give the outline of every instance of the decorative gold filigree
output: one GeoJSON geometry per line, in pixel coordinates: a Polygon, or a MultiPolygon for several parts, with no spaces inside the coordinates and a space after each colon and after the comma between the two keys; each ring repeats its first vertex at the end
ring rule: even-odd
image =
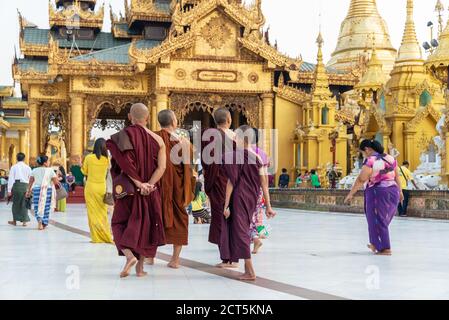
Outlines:
{"type": "Polygon", "coordinates": [[[52,96],[57,96],[59,91],[57,86],[53,85],[44,85],[39,88],[39,91],[42,95],[47,96],[54,97],[52,96]]]}
{"type": "Polygon", "coordinates": [[[83,82],[84,86],[88,88],[98,89],[104,87],[104,80],[98,77],[93,76],[95,77],[90,77],[86,78],[83,82]]]}
{"type": "Polygon", "coordinates": [[[171,108],[174,111],[181,123],[184,121],[186,115],[195,110],[201,110],[212,114],[215,109],[222,107],[226,107],[234,111],[240,111],[247,119],[250,126],[259,127],[259,114],[260,98],[257,96],[244,95],[246,96],[226,95],[221,95],[215,94],[211,95],[205,94],[188,94],[174,93],[170,96],[171,108]]]}
{"type": "Polygon", "coordinates": [[[134,90],[138,88],[140,84],[141,83],[137,80],[133,78],[124,78],[119,81],[119,83],[120,87],[125,90],[134,90]]]}
{"type": "Polygon", "coordinates": [[[253,72],[248,75],[248,81],[253,84],[255,84],[259,81],[259,77],[257,73],[253,72]]]}
{"type": "Polygon", "coordinates": [[[227,25],[225,20],[220,17],[215,17],[210,20],[201,30],[201,35],[213,49],[221,49],[230,38],[231,31],[227,25]]]}
{"type": "Polygon", "coordinates": [[[175,71],[175,75],[176,79],[180,80],[184,80],[186,78],[187,74],[185,70],[183,69],[178,69],[175,71]]]}

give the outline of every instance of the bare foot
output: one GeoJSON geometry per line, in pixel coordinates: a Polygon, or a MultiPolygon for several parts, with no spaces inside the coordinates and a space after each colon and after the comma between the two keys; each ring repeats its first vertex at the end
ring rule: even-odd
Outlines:
{"type": "Polygon", "coordinates": [[[252,253],[253,254],[257,254],[260,248],[261,248],[263,244],[261,240],[259,239],[255,239],[254,242],[254,247],[252,253]]]}
{"type": "Polygon", "coordinates": [[[218,264],[214,267],[221,268],[225,268],[225,266],[229,264],[226,263],[220,263],[218,264]]]}
{"type": "Polygon", "coordinates": [[[8,224],[14,226],[16,226],[16,221],[8,221],[8,224]]]}
{"type": "Polygon", "coordinates": [[[232,269],[234,269],[239,268],[239,264],[237,263],[229,263],[225,264],[223,268],[232,269]]]}
{"type": "Polygon", "coordinates": [[[166,265],[170,268],[175,269],[179,269],[180,267],[179,261],[171,261],[166,265]]]}
{"type": "Polygon", "coordinates": [[[256,280],[256,276],[255,274],[251,274],[245,273],[243,274],[238,279],[238,280],[243,281],[254,281],[256,280]]]}
{"type": "Polygon", "coordinates": [[[154,258],[145,258],[145,264],[150,265],[154,265],[154,258]]]}
{"type": "Polygon", "coordinates": [[[132,259],[127,259],[127,261],[124,267],[124,268],[120,274],[120,278],[124,278],[129,276],[130,270],[133,266],[137,264],[138,261],[137,258],[133,257],[132,259]]]}
{"type": "Polygon", "coordinates": [[[44,230],[44,228],[42,222],[38,222],[38,230],[44,230]]]}
{"type": "Polygon", "coordinates": [[[367,245],[367,246],[373,253],[377,253],[377,250],[374,245],[370,244],[367,245]]]}
{"type": "Polygon", "coordinates": [[[144,277],[148,275],[148,273],[144,271],[144,262],[138,261],[136,265],[136,276],[139,277],[144,277]]]}
{"type": "Polygon", "coordinates": [[[380,252],[375,253],[378,255],[385,256],[392,256],[392,251],[388,249],[384,250],[380,252]]]}

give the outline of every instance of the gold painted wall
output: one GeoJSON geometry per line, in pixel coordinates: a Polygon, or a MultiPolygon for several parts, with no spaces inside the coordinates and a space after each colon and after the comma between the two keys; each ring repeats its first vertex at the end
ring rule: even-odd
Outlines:
{"type": "Polygon", "coordinates": [[[295,177],[295,147],[293,142],[294,132],[298,121],[302,121],[302,114],[301,107],[291,102],[276,96],[275,101],[275,128],[277,129],[278,137],[278,145],[277,152],[278,156],[277,163],[277,168],[276,178],[280,175],[282,168],[286,168],[289,172],[290,176],[290,180],[293,184],[295,177]]]}

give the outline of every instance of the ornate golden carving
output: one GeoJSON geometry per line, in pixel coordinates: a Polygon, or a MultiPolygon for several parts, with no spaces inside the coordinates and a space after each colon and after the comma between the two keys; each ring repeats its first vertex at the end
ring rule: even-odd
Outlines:
{"type": "Polygon", "coordinates": [[[102,108],[105,107],[112,109],[117,113],[119,113],[130,104],[138,103],[142,103],[147,104],[148,99],[144,97],[130,96],[114,96],[88,95],[86,104],[87,108],[85,115],[86,131],[89,132],[91,131],[96,120],[102,108]]]}
{"type": "Polygon", "coordinates": [[[187,74],[185,70],[183,69],[178,69],[175,71],[175,75],[176,79],[180,80],[184,80],[186,78],[187,74]]]}
{"type": "Polygon", "coordinates": [[[251,73],[250,73],[248,77],[248,81],[253,84],[255,84],[259,81],[259,77],[257,73],[253,72],[251,73]]]}
{"type": "Polygon", "coordinates": [[[84,80],[83,83],[85,87],[90,88],[96,89],[103,88],[104,86],[104,80],[98,77],[94,77],[89,77],[84,80]]]}
{"type": "Polygon", "coordinates": [[[55,85],[44,85],[39,88],[39,91],[42,95],[47,96],[54,97],[52,96],[57,96],[59,91],[57,86],[55,85]]]}
{"type": "Polygon", "coordinates": [[[139,87],[140,83],[139,81],[133,78],[124,78],[119,81],[119,83],[121,88],[125,90],[129,90],[131,91],[136,89],[139,87]]]}
{"type": "Polygon", "coordinates": [[[210,20],[201,30],[201,35],[213,49],[221,49],[230,38],[231,31],[227,25],[225,20],[221,17],[215,17],[210,20]]]}
{"type": "Polygon", "coordinates": [[[259,125],[259,114],[260,98],[257,96],[244,95],[246,96],[231,95],[205,94],[202,93],[196,94],[173,93],[170,97],[171,108],[175,113],[180,121],[183,122],[186,115],[195,110],[201,110],[212,114],[215,109],[222,107],[226,107],[232,110],[239,111],[247,118],[248,122],[251,126],[258,127],[259,125]]]}

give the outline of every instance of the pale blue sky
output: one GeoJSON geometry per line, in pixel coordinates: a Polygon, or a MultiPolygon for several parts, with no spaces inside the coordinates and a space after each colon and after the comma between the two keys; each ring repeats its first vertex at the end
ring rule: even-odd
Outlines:
{"type": "MultiPolygon", "coordinates": [[[[324,52],[328,60],[335,47],[341,23],[347,12],[350,0],[263,0],[264,13],[267,19],[267,25],[271,26],[270,32],[272,40],[277,39],[280,50],[292,56],[297,56],[301,53],[305,61],[314,62],[316,55],[316,48],[315,41],[319,28],[320,20],[325,41],[324,52]],[[321,10],[321,19],[319,18],[321,10]]],[[[17,8],[21,11],[24,17],[43,28],[48,27],[48,0],[2,0],[0,4],[0,14],[1,30],[0,37],[2,48],[0,55],[0,84],[12,84],[11,65],[14,53],[14,44],[18,49],[18,37],[19,29],[17,15],[17,8]]],[[[405,18],[405,10],[406,0],[377,0],[378,6],[381,14],[387,22],[394,47],[399,47],[401,41],[405,18]]],[[[426,24],[430,20],[436,21],[436,15],[434,11],[435,0],[415,0],[415,17],[419,39],[421,43],[430,37],[426,24]]],[[[116,12],[123,9],[123,0],[105,0],[106,7],[104,31],[110,31],[109,16],[109,4],[111,4],[116,12]]],[[[443,0],[446,8],[449,4],[449,0],[443,0]]],[[[445,14],[445,23],[448,18],[445,14]]]]}

